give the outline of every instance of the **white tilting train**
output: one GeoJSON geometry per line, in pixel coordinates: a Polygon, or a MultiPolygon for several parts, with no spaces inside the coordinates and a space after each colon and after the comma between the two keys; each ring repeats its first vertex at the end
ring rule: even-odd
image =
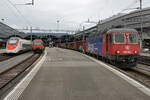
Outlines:
{"type": "Polygon", "coordinates": [[[10,37],[12,38],[8,39],[6,46],[6,53],[12,53],[17,54],[18,53],[27,51],[32,49],[32,42],[28,40],[22,39],[18,37],[10,37]]]}

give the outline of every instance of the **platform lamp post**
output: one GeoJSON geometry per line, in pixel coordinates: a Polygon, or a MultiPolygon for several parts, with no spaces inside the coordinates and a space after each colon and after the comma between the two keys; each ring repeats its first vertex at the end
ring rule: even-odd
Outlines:
{"type": "MultiPolygon", "coordinates": [[[[142,52],[142,44],[143,36],[142,38],[143,32],[143,21],[142,8],[142,0],[138,0],[140,1],[140,7],[134,8],[125,9],[122,11],[133,9],[139,9],[140,11],[140,34],[139,32],[140,40],[140,48],[142,52]]],[[[124,25],[125,25],[125,24],[124,23],[124,25]]]]}
{"type": "MultiPolygon", "coordinates": [[[[97,21],[99,22],[94,21],[90,21],[90,19],[89,19],[84,23],[92,23],[96,25],[97,27],[98,25],[98,23],[99,25],[101,20],[97,21]]],[[[98,29],[99,28],[97,28],[97,29],[98,29]]],[[[97,32],[98,32],[98,31],[97,30],[97,32]]]]}
{"type": "Polygon", "coordinates": [[[30,37],[31,43],[32,41],[32,27],[30,27],[30,35],[31,33],[30,37]]]}
{"type": "MultiPolygon", "coordinates": [[[[57,27],[56,31],[59,31],[59,26],[60,20],[57,20],[56,23],[57,23],[57,27]]],[[[59,43],[61,43],[62,42],[60,37],[59,39],[59,43]]]]}
{"type": "Polygon", "coordinates": [[[6,24],[6,20],[8,20],[8,18],[2,18],[1,21],[3,24],[6,24]]]}
{"type": "Polygon", "coordinates": [[[99,22],[94,21],[90,21],[90,20],[89,18],[86,22],[85,20],[85,23],[89,23],[98,24],[99,22]]]}
{"type": "Polygon", "coordinates": [[[2,19],[1,19],[3,23],[4,21],[3,17],[2,19]]]}
{"type": "Polygon", "coordinates": [[[142,8],[142,0],[140,0],[140,8],[139,6],[140,12],[140,24],[141,22],[140,31],[141,29],[140,36],[140,48],[142,51],[142,45],[143,41],[142,43],[143,38],[142,34],[143,36],[143,21],[142,8]]]}
{"type": "MultiPolygon", "coordinates": [[[[34,5],[34,0],[31,1],[33,2],[22,4],[14,4],[17,5],[34,5]]],[[[30,28],[31,35],[30,38],[32,42],[32,25],[30,28]]]]}
{"type": "Polygon", "coordinates": [[[82,40],[86,39],[85,38],[85,31],[84,33],[85,29],[85,26],[83,26],[83,36],[82,40]]]}
{"type": "Polygon", "coordinates": [[[57,20],[57,29],[59,32],[59,26],[60,20],[57,20]]]}

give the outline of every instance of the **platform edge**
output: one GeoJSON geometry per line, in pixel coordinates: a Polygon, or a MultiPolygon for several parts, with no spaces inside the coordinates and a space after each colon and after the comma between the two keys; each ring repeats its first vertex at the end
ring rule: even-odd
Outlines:
{"type": "Polygon", "coordinates": [[[3,100],[17,100],[22,93],[26,88],[36,74],[45,60],[46,58],[47,52],[45,49],[45,53],[42,58],[34,67],[20,82],[15,86],[13,90],[9,93],[8,94],[3,100]]]}

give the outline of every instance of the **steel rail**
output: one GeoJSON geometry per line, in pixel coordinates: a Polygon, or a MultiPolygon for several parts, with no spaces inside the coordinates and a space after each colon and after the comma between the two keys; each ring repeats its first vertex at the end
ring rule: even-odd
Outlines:
{"type": "Polygon", "coordinates": [[[42,55],[39,54],[34,54],[32,55],[26,59],[17,64],[18,65],[13,66],[9,69],[1,73],[0,74],[0,97],[13,86],[18,82],[16,82],[18,78],[19,81],[24,75],[28,69],[30,69],[32,64],[42,55]]]}

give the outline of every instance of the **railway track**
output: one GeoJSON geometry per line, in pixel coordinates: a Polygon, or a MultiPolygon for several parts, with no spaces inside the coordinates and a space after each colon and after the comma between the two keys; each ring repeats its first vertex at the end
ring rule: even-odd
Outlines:
{"type": "Polygon", "coordinates": [[[23,52],[18,54],[12,54],[0,53],[0,62],[4,61],[17,56],[30,52],[32,51],[25,51],[27,52],[23,52]]]}
{"type": "Polygon", "coordinates": [[[141,67],[137,67],[128,69],[122,69],[116,66],[112,65],[108,63],[105,63],[104,61],[104,63],[113,68],[119,71],[132,78],[144,85],[149,88],[150,88],[150,70],[145,69],[143,66],[143,69],[141,65],[141,67]]]}
{"type": "Polygon", "coordinates": [[[137,67],[129,69],[123,69],[119,68],[116,66],[111,65],[107,63],[105,63],[117,70],[132,78],[141,83],[147,87],[150,88],[150,70],[148,70],[143,67],[141,66],[143,65],[139,65],[142,67],[137,67]]]}
{"type": "Polygon", "coordinates": [[[117,68],[117,70],[118,70],[130,77],[136,80],[144,85],[145,85],[145,86],[150,88],[150,71],[144,69],[138,68],[140,67],[135,67],[135,68],[124,70],[117,68]]]}
{"type": "Polygon", "coordinates": [[[147,70],[136,67],[137,68],[130,69],[124,72],[125,74],[140,82],[141,83],[150,88],[150,71],[147,71],[147,70]]]}
{"type": "Polygon", "coordinates": [[[33,67],[29,67],[42,55],[38,54],[34,54],[32,55],[26,59],[14,66],[13,66],[9,69],[1,73],[0,74],[0,96],[1,96],[8,90],[13,86],[26,74],[27,74],[29,68],[30,69],[33,67]]]}
{"type": "Polygon", "coordinates": [[[150,66],[150,57],[146,56],[139,56],[138,59],[138,63],[141,64],[150,66]]]}
{"type": "Polygon", "coordinates": [[[8,54],[1,53],[0,56],[0,62],[7,60],[15,56],[6,55],[8,54]]]}

